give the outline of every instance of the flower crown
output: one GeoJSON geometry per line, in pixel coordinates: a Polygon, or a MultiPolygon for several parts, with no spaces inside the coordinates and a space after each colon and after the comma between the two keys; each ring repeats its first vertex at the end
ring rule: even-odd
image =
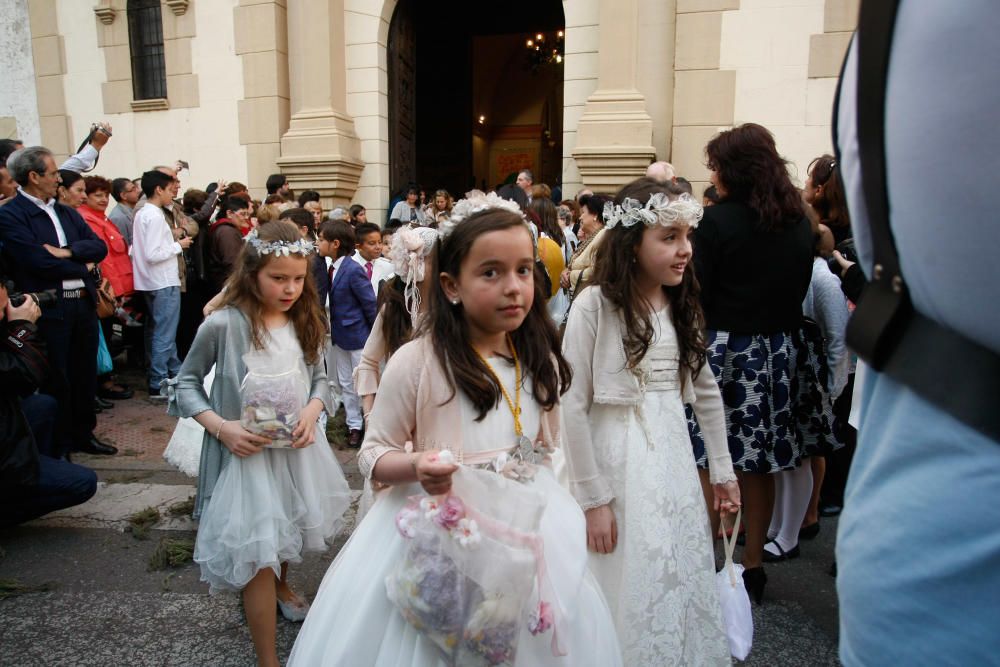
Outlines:
{"type": "Polygon", "coordinates": [[[439,231],[428,227],[411,228],[403,226],[393,236],[388,254],[396,273],[404,281],[404,302],[412,321],[417,316],[420,304],[420,293],[417,284],[425,278],[424,258],[433,250],[435,242],[439,236],[439,231]]]}
{"type": "Polygon", "coordinates": [[[502,198],[494,192],[486,194],[479,190],[473,190],[465,194],[465,198],[455,203],[448,221],[440,223],[438,227],[439,236],[443,239],[449,235],[458,223],[474,214],[490,209],[502,209],[516,214],[523,220],[527,221],[521,208],[516,202],[502,198]]]}
{"type": "Polygon", "coordinates": [[[262,256],[273,254],[277,256],[288,256],[293,253],[298,254],[304,257],[311,255],[315,250],[314,244],[306,239],[302,238],[293,242],[283,241],[264,241],[259,238],[256,229],[247,234],[246,240],[262,256]]]}
{"type": "Polygon", "coordinates": [[[647,226],[660,225],[667,226],[681,224],[696,228],[703,215],[703,207],[688,194],[683,192],[677,199],[672,200],[665,193],[657,192],[652,195],[645,205],[633,198],[626,198],[619,206],[610,201],[604,206],[603,216],[606,227],[613,228],[619,225],[631,227],[641,222],[647,226]]]}

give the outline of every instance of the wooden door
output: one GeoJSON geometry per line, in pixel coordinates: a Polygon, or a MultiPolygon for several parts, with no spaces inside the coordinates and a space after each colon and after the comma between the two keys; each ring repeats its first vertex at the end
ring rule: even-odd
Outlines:
{"type": "Polygon", "coordinates": [[[414,15],[414,2],[410,0],[399,0],[390,25],[388,44],[388,96],[389,118],[390,183],[391,197],[416,178],[416,35],[414,15]]]}

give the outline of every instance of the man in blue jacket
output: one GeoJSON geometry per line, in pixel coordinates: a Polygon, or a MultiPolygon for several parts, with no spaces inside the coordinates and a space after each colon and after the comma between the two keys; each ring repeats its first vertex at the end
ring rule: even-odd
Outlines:
{"type": "Polygon", "coordinates": [[[11,176],[18,185],[18,194],[0,209],[0,243],[15,284],[23,292],[55,291],[57,302],[44,310],[37,324],[53,369],[65,379],[65,389],[58,398],[60,419],[54,450],[59,457],[73,451],[111,455],[117,453],[117,449],[98,440],[93,433],[96,422],[93,405],[96,388],[98,332],[96,284],[90,271],[107,255],[107,247],[75,210],[54,200],[61,179],[51,151],[40,145],[20,150],[11,155],[7,165],[11,176]]]}
{"type": "Polygon", "coordinates": [[[335,368],[328,369],[328,374],[340,389],[345,408],[346,422],[349,433],[348,446],[359,447],[361,443],[363,417],[359,398],[354,388],[353,373],[360,361],[362,352],[376,317],[376,300],[368,277],[364,269],[350,258],[355,249],[354,231],[347,222],[325,222],[320,229],[319,248],[321,254],[334,260],[330,270],[330,322],[335,368]]]}

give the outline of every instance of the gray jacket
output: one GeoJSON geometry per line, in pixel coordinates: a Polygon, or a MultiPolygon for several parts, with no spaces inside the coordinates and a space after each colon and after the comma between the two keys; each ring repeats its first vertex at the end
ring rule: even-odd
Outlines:
{"type": "MultiPolygon", "coordinates": [[[[164,384],[169,399],[168,414],[178,417],[193,417],[210,409],[228,421],[239,421],[241,414],[240,387],[247,371],[242,356],[251,350],[251,335],[249,322],[242,312],[232,307],[226,307],[211,314],[201,325],[178,376],[164,384]],[[215,365],[215,376],[210,397],[206,392],[202,381],[215,365]]],[[[228,463],[233,454],[206,429],[204,437],[198,476],[196,504],[193,517],[197,520],[207,505],[222,470],[228,463]]],[[[330,413],[329,390],[325,368],[320,356],[320,364],[305,366],[310,373],[310,399],[319,398],[330,413]]]]}

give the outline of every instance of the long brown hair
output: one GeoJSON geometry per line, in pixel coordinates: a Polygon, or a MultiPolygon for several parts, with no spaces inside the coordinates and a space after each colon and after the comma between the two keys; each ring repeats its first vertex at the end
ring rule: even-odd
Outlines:
{"type": "MultiPolygon", "coordinates": [[[[635,258],[646,228],[643,223],[630,226],[618,225],[605,231],[604,239],[596,252],[594,263],[595,268],[590,283],[600,289],[602,293],[619,311],[625,325],[624,345],[629,368],[634,368],[641,362],[652,343],[654,332],[649,303],[638,291],[636,280],[638,265],[635,258]]],[[[688,261],[680,285],[663,288],[670,304],[670,316],[678,338],[681,367],[687,370],[692,378],[696,376],[705,362],[706,342],[704,332],[704,317],[699,298],[700,289],[694,271],[693,262],[688,261]]],[[[615,198],[615,203],[621,205],[625,198],[635,199],[644,205],[654,193],[669,194],[668,186],[644,177],[625,185],[615,198]]]]}
{"type": "Polygon", "coordinates": [[[850,221],[846,198],[840,176],[840,168],[834,157],[828,154],[824,154],[812,161],[808,167],[807,172],[811,178],[814,187],[823,187],[823,198],[815,199],[811,207],[819,214],[822,223],[830,227],[850,227],[850,221]]]}
{"type": "Polygon", "coordinates": [[[378,305],[382,320],[382,334],[385,342],[386,352],[386,358],[391,357],[399,348],[413,337],[414,326],[406,306],[404,293],[405,283],[398,275],[383,283],[378,296],[378,305]]]}
{"type": "MultiPolygon", "coordinates": [[[[261,255],[249,241],[240,251],[232,273],[227,281],[223,306],[232,306],[240,310],[249,320],[253,347],[257,349],[264,349],[264,327],[262,309],[262,300],[257,281],[258,272],[274,258],[274,254],[261,255]]],[[[325,341],[326,328],[318,298],[312,270],[312,260],[315,254],[303,258],[306,262],[306,272],[302,293],[286,314],[293,325],[307,364],[314,365],[321,361],[320,352],[325,341]]],[[[258,232],[260,241],[294,243],[301,240],[301,234],[294,224],[288,221],[278,220],[259,227],[258,232]]]]}
{"type": "Polygon", "coordinates": [[[773,136],[766,128],[754,123],[747,123],[727,131],[723,131],[709,142],[706,148],[709,168],[717,172],[723,188],[722,200],[742,202],[749,206],[758,216],[758,227],[764,231],[777,231],[796,224],[804,217],[803,203],[800,195],[788,176],[787,161],[778,154],[773,136]]]}
{"type": "MultiPolygon", "coordinates": [[[[469,328],[462,306],[450,303],[438,282],[431,291],[427,324],[435,352],[444,368],[452,391],[461,390],[470,400],[478,412],[477,421],[481,420],[502,401],[502,392],[489,370],[475,352],[470,341],[469,328]]],[[[571,370],[561,353],[558,334],[548,314],[540,283],[536,279],[533,305],[519,328],[512,332],[511,336],[525,376],[532,377],[535,399],[542,408],[551,410],[558,402],[559,396],[568,390],[571,379],[571,370]]],[[[503,209],[487,209],[462,220],[447,237],[437,242],[432,275],[437,277],[443,272],[458,278],[462,262],[468,255],[475,241],[483,234],[513,228],[522,228],[530,239],[530,231],[519,215],[503,209]]]]}

